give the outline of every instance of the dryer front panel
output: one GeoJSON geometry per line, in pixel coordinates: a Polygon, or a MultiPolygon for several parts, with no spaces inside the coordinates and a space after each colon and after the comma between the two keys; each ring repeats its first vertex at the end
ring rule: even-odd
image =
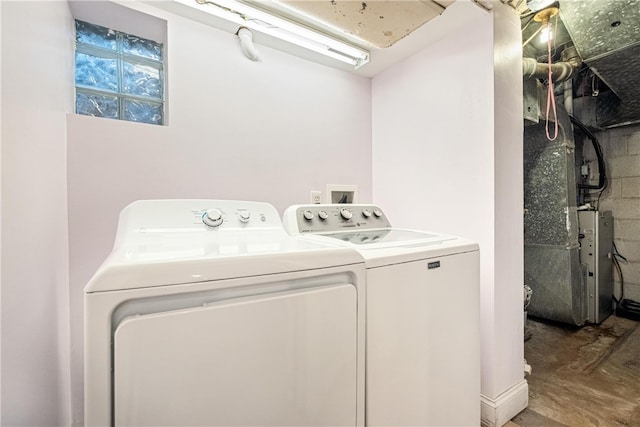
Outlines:
{"type": "Polygon", "coordinates": [[[215,302],[192,308],[129,317],[118,324],[114,337],[114,419],[117,426],[355,426],[357,391],[357,290],[351,284],[336,284],[319,287],[248,296],[215,302]]]}

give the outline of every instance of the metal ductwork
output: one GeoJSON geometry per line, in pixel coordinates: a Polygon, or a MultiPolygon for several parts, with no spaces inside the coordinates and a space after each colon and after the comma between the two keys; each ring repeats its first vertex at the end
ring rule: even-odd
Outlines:
{"type": "MultiPolygon", "coordinates": [[[[575,159],[575,144],[570,119],[563,107],[558,104],[557,117],[559,132],[557,140],[549,141],[545,134],[545,122],[540,107],[529,112],[537,117],[524,130],[524,244],[524,262],[525,282],[534,292],[527,312],[533,316],[574,325],[582,325],[587,320],[585,306],[586,296],[579,259],[578,218],[576,202],[575,159]]],[[[524,96],[539,101],[544,89],[538,80],[525,80],[534,83],[527,88],[524,96]]]]}
{"type": "MultiPolygon", "coordinates": [[[[640,67],[640,0],[559,0],[552,4],[558,7],[559,13],[551,19],[554,35],[552,51],[552,72],[554,82],[559,82],[568,72],[568,66],[553,66],[566,61],[557,57],[557,52],[575,47],[576,54],[583,62],[572,75],[573,79],[574,115],[591,128],[602,129],[631,124],[640,123],[640,75],[637,71],[640,67]]],[[[533,12],[523,14],[523,40],[532,39],[525,49],[527,58],[523,66],[524,75],[546,80],[548,70],[542,73],[548,62],[546,45],[539,42],[534,37],[540,26],[533,21],[533,12]],[[532,58],[538,63],[535,67],[532,58]]],[[[548,2],[543,2],[546,8],[548,2]]]]}
{"type": "Polygon", "coordinates": [[[582,97],[576,104],[576,113],[586,124],[596,128],[607,128],[640,122],[640,78],[638,72],[640,68],[640,0],[605,0],[573,1],[563,0],[561,4],[561,17],[574,44],[590,71],[602,81],[600,92],[582,97]]]}

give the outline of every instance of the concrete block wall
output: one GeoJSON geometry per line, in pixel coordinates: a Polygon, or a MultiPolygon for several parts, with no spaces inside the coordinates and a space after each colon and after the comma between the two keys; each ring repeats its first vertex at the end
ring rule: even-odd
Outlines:
{"type": "MultiPolygon", "coordinates": [[[[609,187],[603,193],[600,199],[600,210],[611,210],[614,218],[614,241],[619,252],[629,260],[627,264],[621,263],[624,280],[625,298],[640,302],[640,125],[617,128],[595,134],[602,146],[605,158],[609,180],[609,187]]],[[[614,271],[616,297],[620,295],[620,276],[614,271]]],[[[585,159],[595,159],[589,143],[589,150],[585,145],[585,159]]],[[[594,166],[592,175],[597,178],[594,166]]]]}

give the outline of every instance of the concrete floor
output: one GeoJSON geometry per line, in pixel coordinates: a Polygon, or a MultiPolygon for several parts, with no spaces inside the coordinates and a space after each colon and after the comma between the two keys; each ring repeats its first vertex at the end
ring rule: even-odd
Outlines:
{"type": "Polygon", "coordinates": [[[529,407],[514,418],[511,426],[535,427],[574,426],[578,427],[599,426],[640,426],[640,329],[638,322],[610,315],[601,325],[590,325],[578,328],[527,319],[526,331],[531,331],[531,338],[525,342],[525,358],[534,371],[527,378],[529,386],[529,407]]]}

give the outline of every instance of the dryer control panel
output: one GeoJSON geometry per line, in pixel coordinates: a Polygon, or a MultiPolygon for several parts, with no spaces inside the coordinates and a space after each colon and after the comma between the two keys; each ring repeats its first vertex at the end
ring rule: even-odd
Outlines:
{"type": "Polygon", "coordinates": [[[383,211],[377,205],[357,204],[312,204],[308,205],[295,205],[288,208],[284,214],[283,221],[286,229],[291,233],[299,234],[312,233],[322,233],[338,231],[390,228],[391,225],[383,211]]]}

